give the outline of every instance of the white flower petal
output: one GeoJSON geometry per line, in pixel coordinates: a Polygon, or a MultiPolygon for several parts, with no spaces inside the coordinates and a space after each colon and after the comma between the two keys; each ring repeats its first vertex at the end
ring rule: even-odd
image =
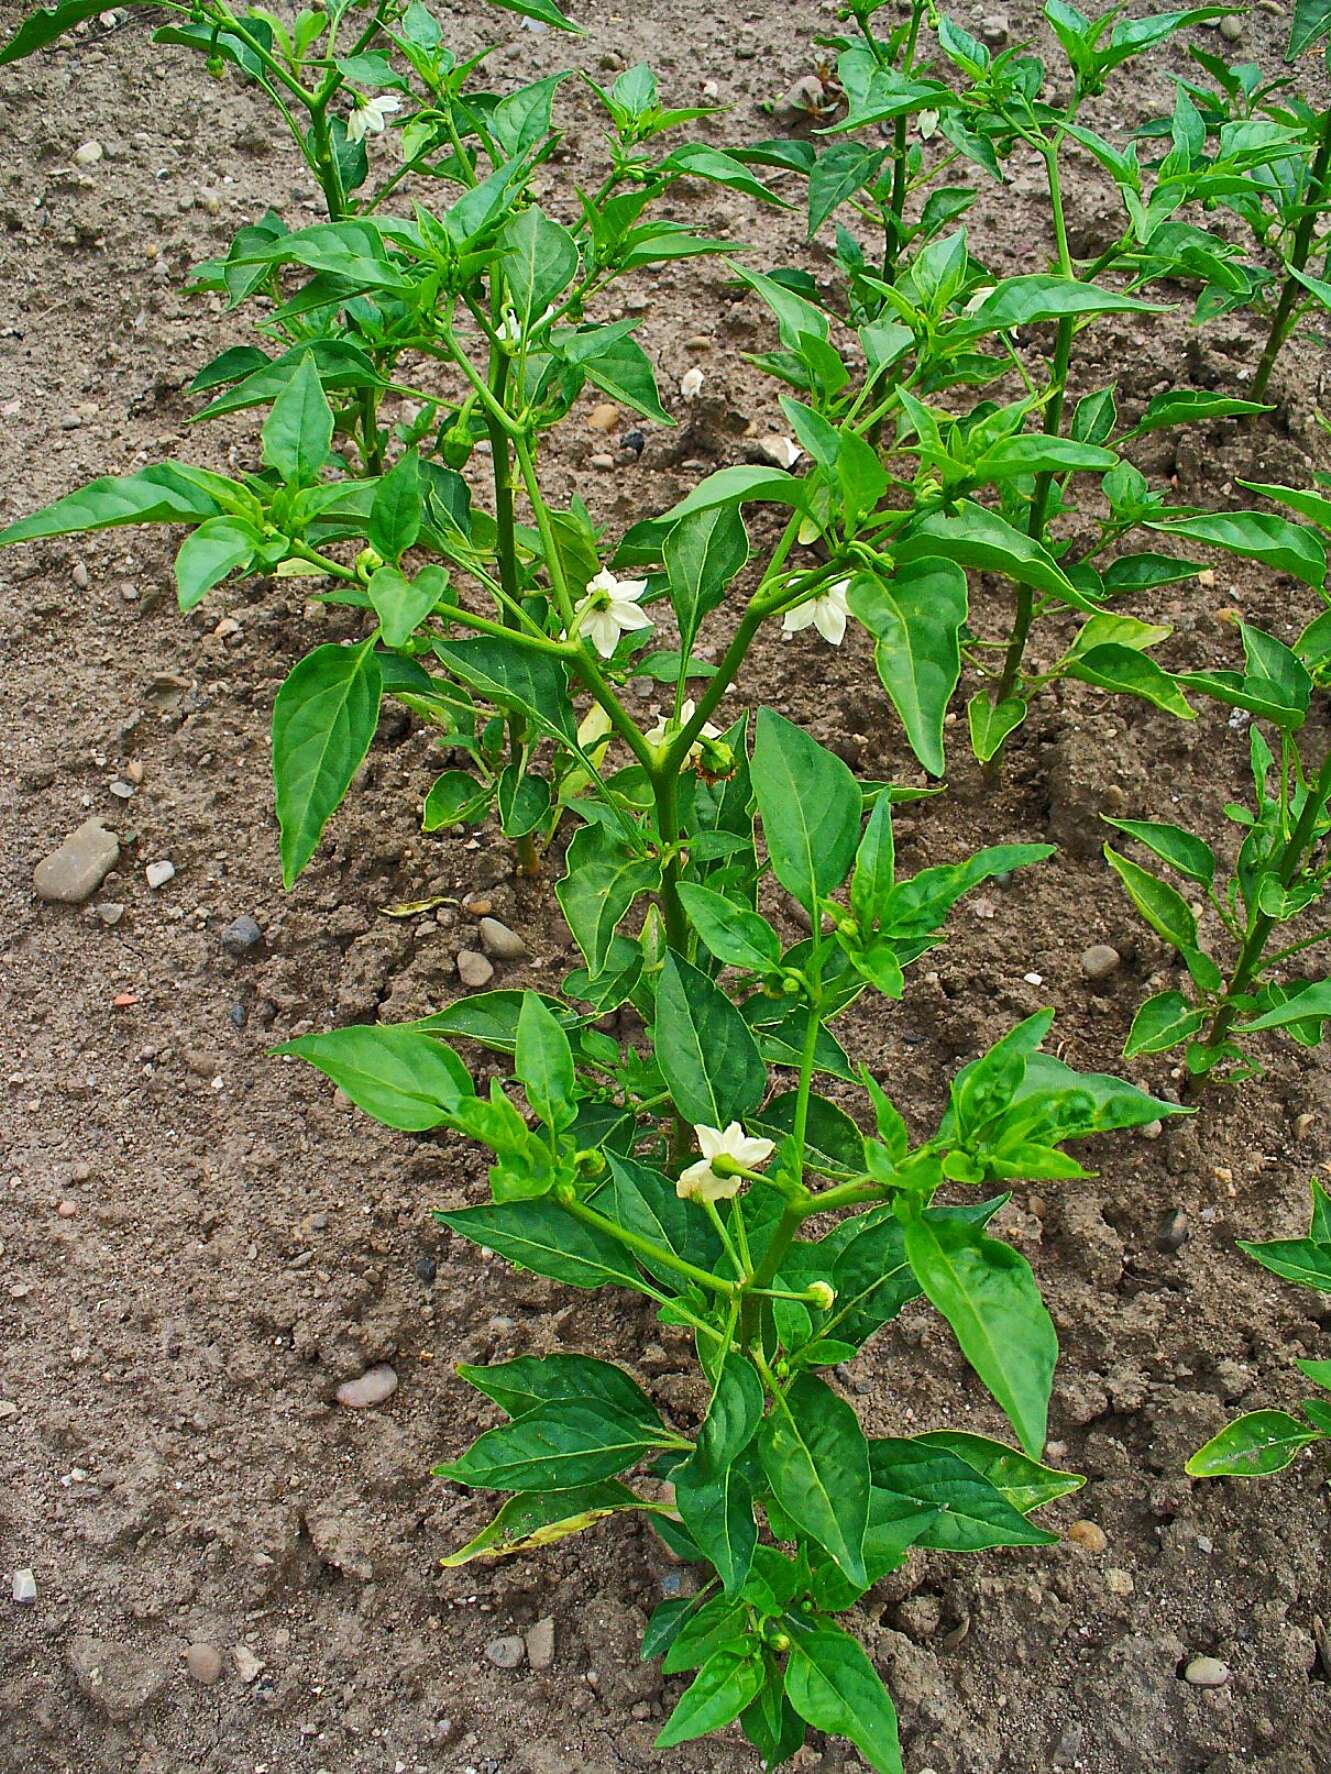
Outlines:
{"type": "Polygon", "coordinates": [[[701,1151],[705,1160],[710,1160],[727,1151],[727,1136],[730,1130],[722,1131],[711,1126],[703,1124],[695,1124],[694,1130],[701,1151]]]}
{"type": "Polygon", "coordinates": [[[800,632],[810,626],[815,620],[815,609],[813,600],[786,611],[782,625],[784,634],[791,635],[800,632]]]}
{"type": "Polygon", "coordinates": [[[638,630],[652,626],[652,618],[648,613],[642,610],[634,603],[616,597],[609,605],[607,612],[623,631],[638,630]]]}
{"type": "Polygon", "coordinates": [[[618,643],[620,629],[609,610],[595,610],[588,615],[583,626],[597,652],[604,658],[610,658],[614,653],[618,643]]]}
{"type": "Polygon", "coordinates": [[[613,595],[617,592],[619,583],[609,571],[603,568],[588,581],[586,589],[588,593],[602,591],[613,595]]]}
{"type": "Polygon", "coordinates": [[[847,625],[847,611],[829,596],[815,599],[813,605],[813,622],[822,638],[831,645],[839,646],[844,638],[847,625]]]}

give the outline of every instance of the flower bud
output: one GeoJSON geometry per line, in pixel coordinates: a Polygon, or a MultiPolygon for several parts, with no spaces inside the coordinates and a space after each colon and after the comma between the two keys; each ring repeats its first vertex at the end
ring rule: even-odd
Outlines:
{"type": "Polygon", "coordinates": [[[810,1284],[806,1291],[807,1302],[817,1309],[824,1311],[830,1310],[836,1299],[836,1291],[827,1283],[820,1280],[810,1284]]]}
{"type": "Polygon", "coordinates": [[[591,1179],[601,1175],[606,1167],[606,1161],[602,1152],[596,1149],[584,1149],[575,1154],[574,1164],[580,1176],[591,1179]]]}
{"type": "Polygon", "coordinates": [[[568,1207],[572,1206],[577,1199],[575,1188],[571,1182],[565,1180],[558,1183],[553,1190],[554,1198],[561,1206],[568,1207]]]}
{"type": "Polygon", "coordinates": [[[459,424],[452,427],[444,435],[441,441],[441,454],[446,465],[450,468],[457,470],[465,466],[473,452],[474,440],[469,428],[459,424]]]}
{"type": "Polygon", "coordinates": [[[372,547],[367,546],[357,554],[355,564],[358,573],[364,577],[369,577],[385,564],[382,556],[372,547]]]}

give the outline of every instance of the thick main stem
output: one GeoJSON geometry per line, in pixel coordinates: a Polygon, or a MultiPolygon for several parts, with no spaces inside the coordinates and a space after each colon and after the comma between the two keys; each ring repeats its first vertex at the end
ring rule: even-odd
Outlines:
{"type": "MultiPolygon", "coordinates": [[[[1276,919],[1259,911],[1250,928],[1242,947],[1237,965],[1226,992],[1226,999],[1217,1012],[1206,1039],[1207,1047],[1215,1047],[1226,1039],[1238,1012],[1237,998],[1245,992],[1261,965],[1266,942],[1276,919]]],[[[1315,784],[1309,785],[1301,814],[1282,854],[1278,875],[1282,889],[1288,890],[1300,871],[1318,820],[1331,797],[1331,753],[1329,749],[1315,784]]]]}
{"type": "MultiPolygon", "coordinates": [[[[496,541],[500,582],[511,606],[520,605],[520,585],[517,562],[514,507],[509,436],[495,415],[486,407],[484,419],[491,447],[492,475],[496,515],[496,541]]],[[[520,767],[527,745],[527,724],[525,718],[515,711],[508,718],[509,754],[513,767],[520,767]]],[[[506,354],[494,350],[491,362],[491,379],[496,402],[504,405],[511,362],[506,354]]],[[[533,838],[529,833],[516,841],[519,872],[530,877],[538,873],[540,865],[533,838]]],[[[520,624],[512,606],[503,612],[504,625],[516,629],[520,624]]]]}
{"type": "Polygon", "coordinates": [[[1296,232],[1286,279],[1264,351],[1252,384],[1252,394],[1257,401],[1263,399],[1274,365],[1294,322],[1294,311],[1305,289],[1292,271],[1303,272],[1310,255],[1318,215],[1327,198],[1328,170],[1331,165],[1331,107],[1323,116],[1321,135],[1305,192],[1306,199],[1296,232]]]}

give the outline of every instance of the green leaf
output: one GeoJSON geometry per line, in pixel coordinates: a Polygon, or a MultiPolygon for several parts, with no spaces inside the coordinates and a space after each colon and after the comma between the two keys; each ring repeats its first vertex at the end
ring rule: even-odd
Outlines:
{"type": "Polygon", "coordinates": [[[434,1474],[471,1487],[529,1492],[555,1490],[588,1484],[611,1477],[635,1464],[668,1440],[659,1424],[649,1426],[602,1401],[579,1396],[547,1401],[517,1419],[485,1432],[459,1460],[433,1468],[434,1474]]]}
{"type": "Polygon", "coordinates": [[[341,802],[368,751],[378,723],[382,680],[372,637],[358,646],[325,645],[314,650],[296,665],[277,694],[273,712],[272,755],[284,885],[288,890],[314,853],[326,823],[341,802]]]}
{"type": "Polygon", "coordinates": [[[1319,1022],[1331,1016],[1331,979],[1306,984],[1282,1003],[1258,1017],[1240,1026],[1239,1032],[1245,1033],[1286,1027],[1306,1019],[1315,1019],[1319,1022]]]}
{"type": "MultiPolygon", "coordinates": [[[[605,1154],[610,1168],[610,1181],[594,1197],[594,1205],[626,1230],[663,1247],[698,1268],[714,1273],[723,1259],[722,1245],[708,1218],[697,1211],[696,1205],[679,1197],[673,1180],[633,1159],[607,1150],[605,1154]]],[[[643,1253],[638,1259],[648,1271],[673,1289],[679,1287],[679,1272],[643,1253]]]]}
{"type": "Polygon", "coordinates": [[[1293,62],[1309,47],[1326,33],[1331,24],[1331,0],[1295,0],[1293,21],[1285,58],[1289,62],[1293,62]]]}
{"type": "Polygon", "coordinates": [[[1174,888],[1115,851],[1107,842],[1103,847],[1106,859],[1119,877],[1131,901],[1148,925],[1166,941],[1182,953],[1194,951],[1197,940],[1197,921],[1189,905],[1174,888]]]}
{"type": "Polygon", "coordinates": [[[575,277],[579,266],[578,247],[572,235],[533,204],[511,216],[497,235],[498,262],[507,283],[513,309],[524,332],[537,322],[575,277]]]}
{"type": "Polygon", "coordinates": [[[925,556],[901,564],[890,580],[865,573],[854,577],[849,595],[849,608],[875,638],[875,665],[919,761],[929,773],[941,777],[945,769],[943,736],[947,708],[960,676],[960,633],[968,614],[967,576],[954,562],[925,556]]]}
{"type": "Polygon", "coordinates": [[[1200,1478],[1266,1476],[1282,1470],[1289,1465],[1303,1448],[1323,1438],[1319,1432],[1307,1430],[1297,1419],[1279,1410],[1262,1410],[1241,1416],[1212,1438],[1187,1461],[1185,1470],[1189,1476],[1200,1478]]]}
{"type": "Polygon", "coordinates": [[[964,1223],[930,1221],[917,1214],[904,1221],[906,1255],[926,1295],[951,1326],[964,1355],[1006,1414],[1027,1454],[1037,1459],[1044,1442],[1049,1398],[1058,1350],[1057,1337],[1027,1260],[1011,1247],[964,1223]]]}
{"type": "MultiPolygon", "coordinates": [[[[123,477],[102,477],[0,532],[0,545],[5,546],[37,539],[138,524],[192,524],[220,516],[223,510],[216,497],[192,477],[198,472],[168,461],[123,477]]],[[[245,489],[210,476],[242,497],[245,489]]]]}
{"type": "Polygon", "coordinates": [[[1169,312],[1168,306],[1145,302],[1071,278],[1042,274],[1007,278],[994,289],[957,331],[966,337],[1072,317],[1119,312],[1169,312]]]}
{"type": "Polygon", "coordinates": [[[1124,1058],[1167,1051],[1198,1033],[1206,1021],[1206,1010],[1194,1008],[1182,994],[1176,991],[1166,991],[1154,995],[1143,1002],[1137,1011],[1123,1049],[1124,1058]]]}
{"type": "Polygon", "coordinates": [[[880,922],[895,880],[895,854],[891,798],[881,793],[875,802],[857,849],[850,891],[851,911],[864,930],[871,930],[880,922]]]}
{"type": "Polygon", "coordinates": [[[511,1419],[521,1416],[557,1398],[593,1398],[648,1426],[660,1428],[660,1415],[648,1396],[624,1370],[608,1362],[578,1354],[556,1353],[541,1357],[523,1356],[489,1366],[458,1365],[457,1374],[496,1403],[511,1419]]]}
{"type": "Polygon", "coordinates": [[[248,565],[262,540],[260,532],[246,520],[231,515],[207,519],[183,541],[176,557],[175,572],[180,610],[188,612],[233,571],[248,565]]]}
{"type": "Polygon", "coordinates": [[[755,1698],[764,1684],[764,1668],[756,1643],[752,1649],[719,1648],[703,1665],[693,1682],[681,1697],[655,1741],[655,1748],[662,1749],[719,1730],[739,1716],[755,1698]]]}
{"type": "Polygon", "coordinates": [[[1028,703],[1022,697],[1007,697],[996,706],[985,691],[977,691],[967,702],[968,725],[973,753],[979,762],[986,763],[1000,751],[1008,736],[1024,722],[1029,709],[1028,703]]]}
{"type": "MultiPolygon", "coordinates": [[[[806,1161],[826,1174],[862,1174],[865,1166],[864,1139],[857,1125],[845,1111],[828,1099],[813,1092],[808,1098],[805,1131],[806,1161]]],[[[773,1098],[752,1121],[754,1126],[779,1138],[791,1136],[794,1130],[799,1092],[792,1090],[773,1098]]]]}
{"type": "Polygon", "coordinates": [[[1110,642],[1072,655],[1062,667],[1064,674],[1113,693],[1134,695],[1184,720],[1196,719],[1196,713],[1182,693],[1173,677],[1137,648],[1110,642]]]}
{"type": "Polygon", "coordinates": [[[397,567],[385,566],[378,569],[369,581],[368,596],[381,625],[385,645],[394,649],[401,648],[416,629],[438,606],[447,589],[447,577],[440,567],[430,565],[423,568],[414,580],[408,580],[397,567]]]}
{"type": "Polygon", "coordinates": [[[568,1128],[576,1117],[574,1061],[569,1039],[560,1023],[535,993],[525,992],[518,1021],[515,1054],[515,1073],[524,1090],[532,1109],[543,1124],[560,1133],[568,1128]]]}
{"type": "Polygon", "coordinates": [[[464,641],[433,641],[433,652],[465,685],[504,709],[515,709],[534,718],[542,730],[562,740],[574,741],[576,729],[564,666],[553,657],[499,637],[481,635],[464,641]]]}
{"type": "Polygon", "coordinates": [[[1209,889],[1214,879],[1216,860],[1213,850],[1203,840],[1170,823],[1124,820],[1101,815],[1104,822],[1136,838],[1155,854],[1181,874],[1209,889]]]}
{"type": "Polygon", "coordinates": [[[473,1095],[473,1084],[464,1063],[443,1042],[416,1031],[390,1026],[353,1026],[302,1036],[273,1050],[275,1054],[303,1059],[327,1075],[359,1108],[387,1126],[411,1132],[425,1131],[443,1124],[462,1097],[473,1095]]]}
{"type": "Polygon", "coordinates": [[[798,1526],[825,1548],[839,1569],[853,1584],[865,1585],[864,1540],[868,1522],[869,1480],[868,1447],[854,1409],[814,1375],[801,1373],[760,1427],[757,1446],[764,1473],[778,1503],[798,1526]]]}
{"type": "Polygon", "coordinates": [[[1286,572],[1314,589],[1322,589],[1326,575],[1326,551],[1316,534],[1273,514],[1257,511],[1207,513],[1184,519],[1148,522],[1147,528],[1215,546],[1257,561],[1274,570],[1286,572]]]}
{"type": "Polygon", "coordinates": [[[726,588],[747,562],[749,549],[747,532],[736,506],[715,506],[693,512],[673,527],[666,537],[663,550],[672,606],[679,622],[681,654],[689,655],[703,618],[723,601],[726,588]]]}
{"type": "Polygon", "coordinates": [[[1119,439],[1120,443],[1163,427],[1194,424],[1210,419],[1249,414],[1272,410],[1269,405],[1199,390],[1175,389],[1153,397],[1139,421],[1119,439]]]}
{"type": "Polygon", "coordinates": [[[751,774],[772,867],[779,882],[812,914],[818,901],[842,883],[851,867],[858,844],[862,803],[861,792],[848,766],[804,732],[767,707],[757,714],[751,774]]]}
{"type": "Polygon", "coordinates": [[[689,143],[674,149],[656,170],[658,175],[679,174],[699,178],[726,188],[736,190],[755,200],[779,207],[786,207],[781,199],[750,172],[741,160],[728,153],[701,143],[689,143]]]}
{"type": "Polygon", "coordinates": [[[551,0],[489,0],[489,3],[551,27],[580,35],[583,29],[567,18],[551,0]]]}
{"type": "Polygon", "coordinates": [[[637,1286],[637,1273],[623,1246],[601,1228],[581,1222],[552,1200],[547,1198],[435,1212],[435,1217],[458,1234],[531,1271],[579,1288],[594,1289],[610,1284],[637,1286]]]}
{"type": "Polygon", "coordinates": [[[443,772],[436,778],[427,795],[422,814],[422,830],[429,833],[461,823],[471,823],[482,819],[491,806],[492,789],[464,771],[454,769],[443,772]]]}
{"type": "Polygon", "coordinates": [[[807,237],[811,240],[834,211],[877,175],[878,170],[890,150],[885,148],[874,150],[860,144],[847,142],[834,145],[820,154],[809,171],[807,237]]]}
{"type": "Polygon", "coordinates": [[[32,54],[78,24],[98,16],[108,9],[97,0],[62,0],[53,7],[40,7],[23,19],[7,43],[0,50],[0,66],[32,54]]]}
{"type": "Polygon", "coordinates": [[[1279,1240],[1257,1243],[1238,1241],[1238,1247],[1271,1272],[1286,1280],[1331,1294],[1331,1244],[1309,1239],[1279,1240]]]}
{"type": "Polygon", "coordinates": [[[1058,1537],[1035,1526],[969,1460],[922,1437],[914,1439],[876,1438],[870,1442],[870,1466],[875,1496],[887,1491],[904,1510],[939,1509],[938,1517],[921,1535],[917,1544],[942,1551],[977,1551],[1004,1545],[1046,1545],[1055,1543],[1058,1537]]]}
{"type": "Polygon", "coordinates": [[[618,927],[641,895],[659,886],[661,867],[659,858],[641,855],[628,849],[611,830],[598,824],[585,825],[575,835],[566,853],[567,873],[554,889],[562,911],[585,959],[590,978],[597,979],[608,967],[618,927]]]}
{"type": "Polygon", "coordinates": [[[608,339],[598,353],[581,358],[581,366],[590,380],[613,400],[624,404],[656,423],[672,427],[675,422],[661,405],[654,370],[650,360],[634,339],[626,335],[608,339]]]}
{"type": "Polygon", "coordinates": [[[698,969],[670,951],[666,957],[658,982],[654,1035],[655,1055],[677,1111],[690,1123],[723,1129],[732,1121],[740,1121],[758,1107],[766,1088],[766,1070],[751,1032],[730,999],[698,969]]]}
{"type": "Polygon", "coordinates": [[[712,889],[690,883],[682,883],[677,890],[691,925],[709,952],[725,964],[764,975],[780,969],[781,943],[776,931],[761,915],[735,903],[712,889]]]}
{"type": "Polygon", "coordinates": [[[785,1676],[786,1694],[796,1712],[815,1729],[849,1739],[876,1774],[903,1774],[896,1714],[890,1695],[859,1643],[836,1627],[824,1626],[793,1639],[785,1676]]]}
{"type": "Polygon", "coordinates": [[[314,485],[331,449],[334,421],[312,354],[307,353],[274,403],[262,430],[262,460],[279,474],[289,488],[314,485]]]}
{"type": "Polygon", "coordinates": [[[898,566],[923,557],[942,556],[964,568],[999,573],[1091,614],[1098,613],[1098,606],[1079,592],[1043,546],[1016,529],[996,513],[970,501],[960,499],[952,513],[934,513],[908,531],[895,546],[898,566]]]}
{"type": "Polygon", "coordinates": [[[371,507],[367,536],[372,547],[387,561],[395,565],[419,537],[424,514],[419,458],[416,450],[410,449],[378,483],[371,507]]]}
{"type": "Polygon", "coordinates": [[[455,1568],[478,1558],[491,1559],[534,1551],[581,1531],[613,1514],[642,1507],[640,1499],[618,1480],[607,1481],[545,1493],[521,1494],[509,1498],[486,1526],[460,1549],[438,1560],[443,1567],[455,1568]]]}
{"type": "Polygon", "coordinates": [[[924,1446],[942,1448],[962,1460],[994,1487],[1012,1507],[1025,1515],[1081,1488],[1086,1482],[1084,1477],[1048,1467],[1018,1451],[986,1437],[961,1431],[939,1430],[918,1435],[913,1439],[924,1446]]]}
{"type": "Polygon", "coordinates": [[[693,1459],[672,1471],[676,1506],[688,1535],[713,1566],[727,1595],[736,1595],[748,1577],[758,1537],[752,1489],[742,1470],[737,1465],[704,1472],[693,1459]]]}
{"type": "Polygon", "coordinates": [[[860,1346],[883,1325],[895,1318],[906,1304],[919,1297],[922,1291],[906,1259],[903,1232],[894,1217],[862,1228],[843,1246],[836,1259],[831,1280],[837,1295],[833,1314],[827,1321],[828,1332],[860,1346]]]}
{"type": "Polygon", "coordinates": [[[970,472],[973,479],[1001,484],[1022,475],[1035,473],[1102,472],[1113,468],[1119,459],[1115,451],[1072,438],[1055,437],[1041,433],[1024,433],[1003,438],[992,444],[973,464],[970,472]]]}

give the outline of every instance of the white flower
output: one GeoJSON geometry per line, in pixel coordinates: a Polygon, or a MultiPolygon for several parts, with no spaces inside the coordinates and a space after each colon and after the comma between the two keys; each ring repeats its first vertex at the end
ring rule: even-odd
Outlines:
{"type": "Polygon", "coordinates": [[[916,122],[919,135],[924,140],[930,140],[936,134],[939,121],[939,113],[935,110],[923,110],[917,113],[916,122]]]}
{"type": "MultiPolygon", "coordinates": [[[[511,308],[506,308],[496,332],[496,337],[503,343],[510,346],[516,346],[522,338],[523,330],[516,314],[511,308]]],[[[527,330],[529,336],[539,330],[556,313],[555,309],[552,305],[546,307],[541,316],[529,325],[527,330]]]]}
{"type": "Polygon", "coordinates": [[[694,1129],[703,1157],[685,1169],[677,1181],[677,1194],[682,1200],[691,1198],[707,1201],[731,1198],[737,1194],[743,1179],[735,1175],[718,1176],[712,1168],[712,1162],[719,1157],[725,1157],[750,1169],[760,1166],[771,1156],[775,1146],[771,1140],[747,1136],[738,1122],[732,1122],[723,1130],[696,1123],[694,1129]]]}
{"type": "MultiPolygon", "coordinates": [[[[673,735],[681,731],[693,718],[696,705],[692,699],[685,699],[681,706],[678,722],[663,716],[654,727],[645,733],[644,737],[648,743],[658,748],[664,746],[673,735]]],[[[700,743],[702,739],[714,740],[720,737],[720,730],[710,722],[704,722],[697,741],[690,748],[689,759],[694,762],[700,757],[702,748],[700,743]]]]}
{"type": "Polygon", "coordinates": [[[358,143],[369,133],[378,134],[385,130],[388,116],[401,110],[403,101],[393,95],[382,95],[366,100],[359,100],[347,123],[347,138],[350,143],[358,143]]]}
{"type": "Polygon", "coordinates": [[[704,382],[704,376],[701,369],[693,367],[686,372],[680,381],[680,392],[685,401],[694,401],[701,392],[704,382]]]}
{"type": "Polygon", "coordinates": [[[836,582],[813,598],[787,611],[783,619],[783,634],[792,635],[813,625],[827,643],[837,646],[843,641],[847,627],[848,609],[847,597],[850,581],[846,579],[836,582]]]}
{"type": "Polygon", "coordinates": [[[621,633],[651,627],[651,618],[637,606],[647,587],[647,580],[618,580],[604,568],[588,582],[586,595],[575,608],[575,629],[586,634],[602,658],[610,658],[616,649],[621,633]]]}

